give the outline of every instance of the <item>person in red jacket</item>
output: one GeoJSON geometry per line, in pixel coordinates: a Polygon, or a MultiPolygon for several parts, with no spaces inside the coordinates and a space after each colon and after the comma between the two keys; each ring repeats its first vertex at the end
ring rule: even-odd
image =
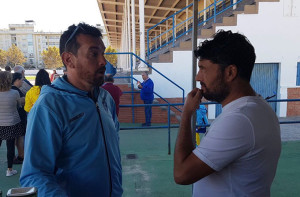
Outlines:
{"type": "Polygon", "coordinates": [[[105,82],[102,87],[104,89],[108,91],[113,98],[114,102],[115,100],[116,109],[117,117],[119,114],[119,108],[120,98],[123,93],[119,87],[113,84],[114,83],[114,79],[112,75],[105,75],[105,82]]]}

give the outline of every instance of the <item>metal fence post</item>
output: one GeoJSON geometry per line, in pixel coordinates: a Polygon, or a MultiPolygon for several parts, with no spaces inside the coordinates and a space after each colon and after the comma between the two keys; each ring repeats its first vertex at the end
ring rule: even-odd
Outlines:
{"type": "MultiPolygon", "coordinates": [[[[134,97],[133,90],[134,92],[133,77],[133,55],[134,54],[130,53],[131,61],[131,88],[132,94],[131,92],[132,105],[134,105],[134,97]]],[[[132,123],[135,123],[134,108],[134,106],[132,106],[132,123]]]]}
{"type": "Polygon", "coordinates": [[[170,104],[168,104],[168,153],[170,156],[171,152],[171,143],[170,140],[171,142],[170,129],[170,104]]]}

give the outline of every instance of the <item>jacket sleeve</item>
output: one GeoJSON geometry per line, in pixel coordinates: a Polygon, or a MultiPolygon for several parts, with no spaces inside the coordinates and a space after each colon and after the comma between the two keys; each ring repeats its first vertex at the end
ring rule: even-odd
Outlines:
{"type": "Polygon", "coordinates": [[[53,111],[45,106],[40,105],[37,107],[33,107],[29,113],[25,144],[25,156],[22,170],[20,178],[20,182],[23,187],[37,187],[39,196],[67,196],[64,190],[60,186],[57,182],[55,175],[56,159],[60,152],[62,145],[63,138],[61,126],[59,126],[63,124],[57,118],[53,111]]]}

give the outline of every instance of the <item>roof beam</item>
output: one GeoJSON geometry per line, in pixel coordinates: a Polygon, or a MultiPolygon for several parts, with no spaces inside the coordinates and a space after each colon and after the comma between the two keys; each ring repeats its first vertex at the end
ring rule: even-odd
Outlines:
{"type": "MultiPolygon", "coordinates": [[[[167,10],[174,11],[178,11],[181,9],[175,8],[165,7],[161,7],[155,6],[145,5],[145,10],[146,8],[149,9],[154,9],[167,10]]],[[[107,0],[106,1],[102,0],[98,0],[99,3],[103,4],[118,5],[123,6],[126,4],[122,2],[107,1],[107,0]]],[[[139,7],[139,5],[137,4],[135,4],[135,7],[139,7]]]]}
{"type": "MultiPolygon", "coordinates": [[[[110,11],[102,11],[102,13],[107,14],[121,15],[125,15],[123,13],[110,11]]],[[[165,17],[154,16],[146,15],[145,14],[145,18],[160,19],[165,19],[165,17]]],[[[140,15],[135,15],[136,18],[140,17],[138,16],[140,15]]]]}
{"type": "MultiPolygon", "coordinates": [[[[154,16],[157,11],[157,9],[156,9],[152,12],[151,16],[154,16]]],[[[163,1],[164,0],[160,0],[157,5],[158,5],[158,8],[160,6],[163,1]]],[[[150,17],[147,22],[148,24],[151,20],[151,19],[150,17]]]]}

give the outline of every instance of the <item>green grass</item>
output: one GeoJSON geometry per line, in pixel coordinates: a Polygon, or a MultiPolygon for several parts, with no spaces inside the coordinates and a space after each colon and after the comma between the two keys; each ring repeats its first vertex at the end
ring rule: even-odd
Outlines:
{"type": "Polygon", "coordinates": [[[34,81],[35,80],[36,76],[25,76],[26,79],[31,81],[32,79],[34,81]]]}

